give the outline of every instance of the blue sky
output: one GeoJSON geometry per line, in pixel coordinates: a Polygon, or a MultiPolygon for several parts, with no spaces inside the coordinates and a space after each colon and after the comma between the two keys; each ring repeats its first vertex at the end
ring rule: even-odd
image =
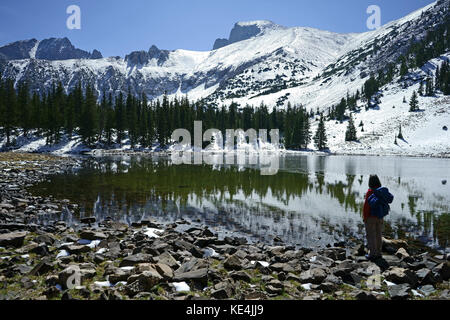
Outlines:
{"type": "Polygon", "coordinates": [[[50,37],[68,37],[76,47],[86,50],[98,49],[106,56],[123,56],[134,50],[147,50],[153,43],[162,49],[210,50],[216,38],[227,38],[235,22],[267,19],[288,27],[297,26],[307,26],[337,32],[367,32],[366,21],[368,17],[366,10],[369,5],[378,5],[381,9],[382,24],[392,21],[433,2],[432,0],[277,0],[130,0],[41,0],[37,1],[21,0],[2,0],[0,4],[0,46],[18,40],[35,38],[39,40],[50,37]],[[66,26],[67,17],[66,8],[74,4],[81,8],[81,30],[69,30],[66,26]]]}

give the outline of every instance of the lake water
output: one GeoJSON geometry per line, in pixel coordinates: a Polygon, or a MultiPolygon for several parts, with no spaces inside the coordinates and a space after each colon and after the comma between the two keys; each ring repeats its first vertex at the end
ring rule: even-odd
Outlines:
{"type": "Polygon", "coordinates": [[[386,219],[386,234],[395,237],[412,236],[433,247],[441,249],[448,247],[450,230],[450,159],[431,158],[379,157],[357,156],[328,156],[287,154],[279,157],[279,172],[274,175],[261,175],[259,165],[175,165],[169,156],[154,155],[144,156],[125,156],[90,158],[83,162],[82,168],[70,174],[58,175],[31,188],[33,194],[50,195],[62,199],[69,199],[79,204],[81,212],[72,214],[64,210],[62,218],[75,225],[80,217],[94,215],[99,222],[106,217],[129,223],[151,218],[163,221],[175,221],[182,218],[207,225],[222,235],[236,235],[269,242],[277,235],[286,243],[303,246],[320,246],[351,238],[364,239],[362,208],[370,174],[378,174],[382,182],[395,196],[390,215],[386,219]]]}

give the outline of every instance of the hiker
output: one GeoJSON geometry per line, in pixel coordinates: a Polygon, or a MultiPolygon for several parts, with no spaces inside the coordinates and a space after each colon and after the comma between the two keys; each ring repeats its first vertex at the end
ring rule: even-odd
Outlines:
{"type": "Polygon", "coordinates": [[[392,203],[394,196],[390,194],[388,189],[382,186],[380,181],[377,175],[371,175],[369,179],[369,189],[366,194],[363,212],[363,218],[365,225],[369,254],[365,257],[370,260],[375,260],[381,258],[382,243],[383,219],[389,212],[390,208],[388,204],[392,203]]]}

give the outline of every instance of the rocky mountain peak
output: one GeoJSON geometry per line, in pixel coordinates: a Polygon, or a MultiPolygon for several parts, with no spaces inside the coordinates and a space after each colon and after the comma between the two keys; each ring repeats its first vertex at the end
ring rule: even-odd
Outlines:
{"type": "Polygon", "coordinates": [[[236,23],[230,33],[229,39],[220,38],[215,41],[213,48],[215,50],[228,45],[241,41],[249,39],[253,37],[261,35],[268,31],[272,30],[281,29],[285,28],[271,21],[267,20],[254,20],[256,21],[238,22],[236,23]]]}

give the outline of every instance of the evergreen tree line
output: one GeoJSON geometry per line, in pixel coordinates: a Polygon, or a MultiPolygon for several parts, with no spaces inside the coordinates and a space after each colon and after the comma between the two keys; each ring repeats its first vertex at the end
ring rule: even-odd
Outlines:
{"type": "MultiPolygon", "coordinates": [[[[384,70],[379,70],[376,74],[372,74],[362,87],[353,94],[347,93],[347,96],[342,98],[339,103],[328,108],[327,121],[333,120],[342,122],[345,120],[349,120],[345,138],[346,141],[357,141],[356,131],[351,114],[358,111],[357,102],[361,101],[366,103],[366,110],[373,106],[371,99],[375,103],[379,102],[376,94],[381,87],[393,81],[395,75],[405,76],[412,68],[421,67],[428,61],[441,55],[447,52],[450,45],[450,17],[446,17],[445,22],[433,30],[428,31],[424,39],[417,42],[412,42],[406,53],[398,58],[397,63],[389,63],[384,70]],[[351,116],[346,116],[347,110],[351,116]]],[[[414,91],[410,101],[410,110],[411,112],[420,110],[417,93],[421,96],[433,96],[437,90],[441,91],[444,95],[450,95],[450,66],[449,61],[444,61],[437,69],[434,77],[429,76],[425,80],[421,81],[418,93],[414,91]]],[[[364,130],[363,122],[361,123],[362,131],[364,130]]],[[[406,104],[406,97],[404,101],[406,104]]]]}
{"type": "Polygon", "coordinates": [[[193,133],[194,121],[203,121],[203,129],[216,128],[225,133],[225,129],[279,129],[284,141],[285,147],[291,149],[306,149],[311,140],[310,119],[314,114],[309,114],[303,106],[292,106],[290,103],[285,111],[275,108],[270,112],[264,103],[258,109],[248,105],[242,108],[235,103],[227,107],[206,106],[198,102],[194,103],[186,97],[170,99],[165,95],[159,100],[149,102],[145,94],[135,98],[130,92],[125,98],[121,92],[115,100],[111,94],[104,94],[99,100],[92,85],[88,85],[84,90],[80,83],[68,94],[60,83],[54,84],[49,91],[43,94],[31,92],[26,82],[15,84],[13,79],[2,79],[0,83],[0,127],[8,145],[12,144],[11,138],[20,128],[24,135],[35,134],[46,137],[46,144],[60,143],[64,133],[71,137],[77,133],[86,145],[108,147],[122,143],[127,133],[131,146],[149,148],[157,141],[162,147],[167,146],[175,129],[184,128],[193,133]]]}

